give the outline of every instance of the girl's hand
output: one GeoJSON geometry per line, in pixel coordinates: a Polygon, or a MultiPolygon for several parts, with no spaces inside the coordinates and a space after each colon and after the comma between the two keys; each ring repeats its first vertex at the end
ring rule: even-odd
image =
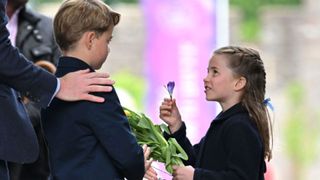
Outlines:
{"type": "Polygon", "coordinates": [[[159,117],[165,122],[167,123],[171,133],[173,133],[177,131],[181,126],[182,124],[181,116],[178,109],[176,105],[176,100],[174,99],[169,99],[165,98],[160,107],[160,113],[159,117]]]}
{"type": "Polygon", "coordinates": [[[194,168],[191,166],[173,166],[173,180],[193,180],[194,172],[194,168]]]}

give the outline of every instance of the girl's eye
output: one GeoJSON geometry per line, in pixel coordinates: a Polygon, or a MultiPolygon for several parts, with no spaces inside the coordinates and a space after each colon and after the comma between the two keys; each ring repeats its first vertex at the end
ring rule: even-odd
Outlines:
{"type": "Polygon", "coordinates": [[[215,76],[219,73],[218,72],[217,70],[212,70],[213,75],[215,76]]]}
{"type": "Polygon", "coordinates": [[[216,69],[212,68],[208,68],[207,71],[207,73],[213,75],[211,76],[215,76],[219,74],[219,73],[216,69]]]}

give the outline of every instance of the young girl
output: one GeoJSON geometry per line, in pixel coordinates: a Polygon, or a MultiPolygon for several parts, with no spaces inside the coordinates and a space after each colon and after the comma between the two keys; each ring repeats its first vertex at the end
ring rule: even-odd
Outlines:
{"type": "Polygon", "coordinates": [[[175,166],[173,175],[174,179],[217,180],[263,180],[266,170],[265,159],[271,160],[271,147],[272,133],[270,120],[267,109],[264,103],[266,80],[266,75],[263,63],[258,52],[250,48],[246,48],[229,46],[221,48],[215,51],[209,62],[208,73],[204,80],[204,87],[207,101],[216,101],[222,106],[222,111],[212,122],[206,134],[197,145],[192,146],[186,135],[186,126],[182,120],[178,109],[175,100],[165,99],[160,107],[160,118],[168,124],[171,134],[167,135],[176,138],[179,143],[187,153],[189,157],[185,167],[175,166]]]}

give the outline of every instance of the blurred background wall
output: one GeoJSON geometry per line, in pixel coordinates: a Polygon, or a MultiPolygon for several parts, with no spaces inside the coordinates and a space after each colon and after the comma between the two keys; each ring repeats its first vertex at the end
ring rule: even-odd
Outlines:
{"type": "MultiPolygon", "coordinates": [[[[270,179],[281,180],[287,179],[294,180],[312,180],[320,178],[320,110],[319,106],[320,98],[320,49],[320,1],[316,0],[231,0],[227,14],[229,30],[225,32],[229,38],[229,45],[242,45],[258,49],[265,63],[267,74],[267,97],[270,97],[275,108],[273,113],[274,121],[274,137],[273,158],[269,164],[270,179]]],[[[146,80],[144,53],[146,39],[145,20],[144,14],[138,1],[134,0],[107,0],[111,6],[122,14],[121,22],[115,30],[111,46],[111,53],[106,64],[100,71],[108,71],[116,82],[116,87],[123,105],[142,112],[146,110],[145,106],[148,82],[146,80]]],[[[53,17],[61,1],[32,0],[30,4],[41,12],[53,17]]]]}

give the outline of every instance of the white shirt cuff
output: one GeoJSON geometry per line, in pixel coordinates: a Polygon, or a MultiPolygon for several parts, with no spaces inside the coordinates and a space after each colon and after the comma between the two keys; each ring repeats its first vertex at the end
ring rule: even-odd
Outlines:
{"type": "Polygon", "coordinates": [[[49,101],[48,107],[51,103],[51,102],[53,99],[57,94],[60,89],[60,79],[59,78],[55,78],[57,79],[57,84],[56,89],[52,97],[51,98],[50,103],[49,101]]]}

